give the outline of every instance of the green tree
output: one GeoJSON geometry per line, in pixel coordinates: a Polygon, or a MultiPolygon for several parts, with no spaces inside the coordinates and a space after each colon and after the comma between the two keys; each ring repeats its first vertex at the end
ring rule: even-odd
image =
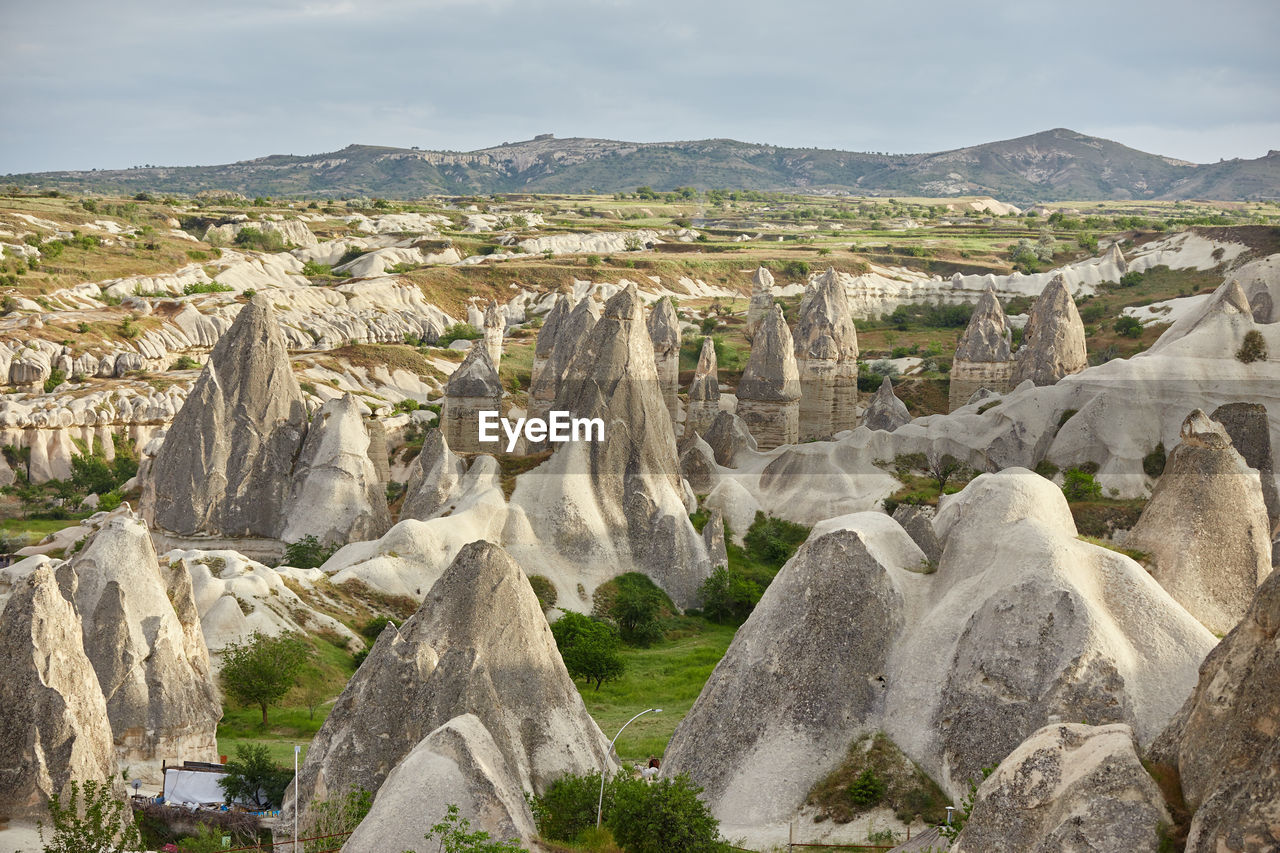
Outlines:
{"type": "Polygon", "coordinates": [[[1130,338],[1137,338],[1141,336],[1143,329],[1141,322],[1135,317],[1128,315],[1122,315],[1115,320],[1113,327],[1117,333],[1130,338]]]}
{"type": "Polygon", "coordinates": [[[1067,500],[1073,502],[1096,500],[1101,497],[1101,487],[1092,474],[1073,467],[1064,474],[1063,493],[1067,500]]]}
{"type": "Polygon", "coordinates": [[[700,592],[703,602],[702,610],[705,616],[713,621],[723,624],[741,623],[747,618],[763,594],[760,586],[737,571],[722,566],[717,568],[701,585],[700,592]]]}
{"type": "Polygon", "coordinates": [[[238,744],[236,750],[235,757],[226,763],[227,773],[218,781],[229,801],[252,803],[260,808],[277,807],[282,803],[284,795],[293,778],[293,770],[276,765],[271,759],[268,747],[263,744],[238,744]]]}
{"type": "Polygon", "coordinates": [[[72,475],[71,480],[74,485],[88,494],[101,494],[112,490],[118,485],[115,472],[110,463],[103,456],[96,454],[89,455],[75,454],[71,460],[72,475]]]}
{"type": "Polygon", "coordinates": [[[65,792],[52,794],[49,804],[49,827],[41,820],[37,825],[44,853],[118,853],[143,850],[140,831],[128,803],[114,794],[111,782],[88,780],[82,783],[70,781],[65,792]],[[47,828],[52,831],[47,840],[45,834],[47,828]]]}
{"type": "Polygon", "coordinates": [[[255,630],[246,642],[229,644],[223,651],[222,684],[227,693],[242,704],[260,706],[263,728],[268,724],[268,707],[278,702],[297,682],[302,669],[312,658],[312,648],[300,635],[286,634],[267,636],[255,630]]]}
{"type": "Polygon", "coordinates": [[[632,645],[647,646],[661,638],[662,631],[658,616],[663,603],[662,592],[651,582],[647,585],[636,583],[621,583],[612,608],[620,629],[622,638],[632,645]]]}
{"type": "Polygon", "coordinates": [[[612,626],[576,612],[567,611],[550,627],[567,670],[572,678],[583,678],[589,683],[594,683],[596,691],[604,682],[619,678],[625,670],[625,664],[619,653],[619,638],[617,632],[612,626]]]}
{"type": "Polygon", "coordinates": [[[887,790],[887,783],[868,766],[850,786],[849,795],[852,802],[859,806],[866,808],[877,805],[883,798],[887,790]]]}
{"type": "Polygon", "coordinates": [[[448,804],[446,816],[438,823],[434,825],[424,838],[428,841],[437,840],[437,853],[528,853],[528,851],[515,840],[504,842],[490,840],[489,833],[483,830],[471,831],[470,820],[459,815],[459,807],[455,804],[448,804]]]}
{"type": "Polygon", "coordinates": [[[693,783],[685,773],[672,778],[663,778],[652,784],[629,779],[618,785],[606,820],[615,840],[626,853],[722,853],[730,848],[718,839],[719,823],[699,797],[702,788],[693,783]]]}
{"type": "Polygon", "coordinates": [[[326,545],[322,543],[313,534],[309,534],[297,541],[286,545],[283,560],[284,565],[305,569],[310,568],[317,568],[329,559],[337,549],[337,545],[326,545]]]}

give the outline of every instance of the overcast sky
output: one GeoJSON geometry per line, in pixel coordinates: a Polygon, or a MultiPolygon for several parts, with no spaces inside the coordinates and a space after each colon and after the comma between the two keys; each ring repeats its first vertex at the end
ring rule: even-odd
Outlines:
{"type": "Polygon", "coordinates": [[[209,165],[266,155],[324,153],[355,143],[465,151],[545,133],[649,141],[726,137],[752,142],[900,153],[943,150],[1061,127],[1110,138],[1139,149],[1199,162],[1257,157],[1280,145],[1280,3],[1273,0],[1053,2],[958,0],[416,0],[162,0],[42,3],[0,0],[0,173],[157,165],[209,165]]]}

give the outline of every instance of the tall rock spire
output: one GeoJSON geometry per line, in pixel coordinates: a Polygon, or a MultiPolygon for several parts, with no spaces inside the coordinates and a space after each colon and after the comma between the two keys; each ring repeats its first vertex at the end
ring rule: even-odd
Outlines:
{"type": "Polygon", "coordinates": [[[1051,280],[1032,307],[1021,345],[1016,354],[1011,383],[1014,387],[1029,378],[1037,386],[1052,385],[1065,376],[1082,371],[1088,366],[1084,326],[1064,278],[1059,274],[1051,280]]]}
{"type": "Polygon", "coordinates": [[[792,336],[780,307],[774,306],[761,323],[757,331],[748,363],[737,389],[737,414],[744,422],[762,451],[782,445],[798,443],[799,437],[799,403],[801,392],[792,336]]]}
{"type": "Polygon", "coordinates": [[[267,295],[259,293],[240,312],[230,329],[218,342],[186,402],[176,416],[151,470],[142,502],[144,515],[159,531],[180,537],[209,536],[222,538],[277,539],[286,523],[283,510],[292,485],[293,466],[306,434],[308,422],[302,393],[291,369],[285,340],[267,295]]]}
{"type": "Polygon", "coordinates": [[[825,438],[856,425],[858,341],[852,314],[844,286],[833,268],[829,269],[807,287],[794,334],[794,349],[801,386],[800,419],[800,439],[825,438]]]}
{"type": "Polygon", "coordinates": [[[685,425],[685,435],[702,434],[708,429],[720,410],[720,393],[718,381],[718,365],[713,339],[709,334],[704,339],[692,382],[688,394],[689,405],[685,425]]]}
{"type": "Polygon", "coordinates": [[[752,291],[748,308],[745,335],[749,341],[754,340],[756,332],[766,315],[772,311],[774,305],[772,291],[774,284],[774,279],[769,270],[762,266],[755,271],[752,280],[752,291]]]}
{"type": "Polygon", "coordinates": [[[1011,349],[1011,330],[993,286],[989,285],[980,298],[957,345],[950,376],[949,408],[953,410],[965,404],[973,394],[984,388],[1002,394],[1010,389],[1010,379],[1013,369],[1013,357],[1011,349]]]}
{"type": "Polygon", "coordinates": [[[679,422],[679,362],[681,343],[680,323],[672,300],[665,296],[654,305],[648,317],[647,326],[654,350],[659,383],[664,400],[671,416],[673,425],[679,422]]]}

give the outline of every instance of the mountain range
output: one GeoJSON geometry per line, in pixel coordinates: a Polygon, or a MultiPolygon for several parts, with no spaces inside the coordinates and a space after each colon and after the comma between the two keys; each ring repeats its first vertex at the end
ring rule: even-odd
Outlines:
{"type": "Polygon", "coordinates": [[[218,166],[143,167],[118,170],[65,171],[7,175],[1,181],[28,187],[86,192],[194,194],[206,190],[231,190],[248,196],[408,198],[446,194],[618,192],[646,185],[660,191],[680,187],[844,193],[865,196],[918,196],[989,195],[1015,203],[1087,199],[1205,199],[1232,201],[1280,198],[1280,150],[1256,159],[1197,164],[1132,149],[1116,142],[1060,128],[1031,135],[937,153],[896,155],[746,143],[727,139],[642,143],[585,138],[557,139],[551,134],[470,152],[435,151],[354,144],[339,151],[312,155],[275,155],[218,166]]]}

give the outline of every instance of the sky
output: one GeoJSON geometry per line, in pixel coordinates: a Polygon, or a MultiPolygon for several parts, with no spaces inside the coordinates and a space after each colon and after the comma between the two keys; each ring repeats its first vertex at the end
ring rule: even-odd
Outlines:
{"type": "Polygon", "coordinates": [[[682,0],[222,0],[216,3],[175,0],[30,2],[0,0],[0,173],[160,165],[210,165],[274,154],[320,154],[352,143],[469,151],[544,133],[650,142],[721,137],[775,145],[902,153],[940,151],[1062,127],[1196,163],[1259,157],[1280,146],[1280,4],[1273,0],[1013,2],[937,0],[682,0]]]}

